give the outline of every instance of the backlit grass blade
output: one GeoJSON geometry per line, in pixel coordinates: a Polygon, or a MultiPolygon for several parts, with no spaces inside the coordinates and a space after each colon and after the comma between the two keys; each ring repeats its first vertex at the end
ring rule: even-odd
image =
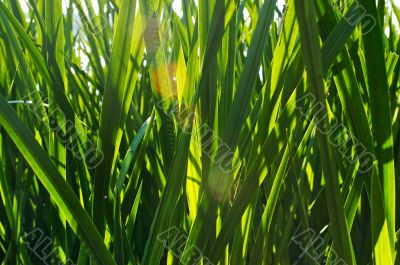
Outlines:
{"type": "MultiPolygon", "coordinates": [[[[212,262],[217,262],[220,258],[223,250],[230,238],[231,233],[235,229],[240,217],[243,213],[252,199],[254,194],[248,191],[253,191],[263,183],[266,175],[271,169],[273,163],[275,163],[276,158],[274,154],[281,152],[287,139],[286,135],[272,133],[264,143],[261,148],[260,155],[257,156],[255,161],[250,161],[249,170],[239,192],[236,196],[235,201],[226,216],[227,222],[224,223],[218,236],[212,247],[210,248],[211,252],[208,256],[212,262]]],[[[274,128],[274,131],[280,131],[280,128],[288,128],[288,130],[293,130],[297,122],[294,118],[296,107],[296,93],[293,93],[288,103],[284,108],[274,128]]]]}
{"type": "Polygon", "coordinates": [[[290,154],[289,155],[290,149],[286,145],[284,153],[282,157],[281,162],[277,171],[274,179],[272,188],[270,192],[266,206],[264,210],[260,224],[257,230],[255,242],[251,256],[249,264],[255,265],[262,263],[264,244],[267,244],[268,239],[268,235],[271,233],[270,229],[271,223],[273,218],[279,195],[282,186],[286,176],[287,172],[286,173],[290,154]]]}
{"type": "Polygon", "coordinates": [[[276,1],[266,1],[262,6],[253,38],[251,42],[245,64],[238,85],[230,113],[224,129],[223,140],[233,148],[237,145],[238,137],[243,123],[247,117],[250,103],[251,92],[254,91],[254,86],[257,74],[258,74],[256,69],[259,67],[261,60],[261,56],[266,46],[266,37],[273,19],[274,10],[276,5],[276,1]]]}
{"type": "Polygon", "coordinates": [[[130,54],[133,34],[134,19],[136,7],[136,1],[123,0],[121,5],[121,9],[115,31],[111,56],[111,60],[104,91],[104,98],[101,115],[99,134],[98,147],[104,155],[104,159],[96,169],[94,179],[95,179],[93,213],[93,218],[100,232],[104,233],[104,217],[103,212],[104,198],[108,193],[110,178],[113,173],[122,135],[122,131],[120,127],[120,121],[123,111],[123,101],[125,93],[124,90],[129,58],[126,54],[130,54]]]}
{"type": "MultiPolygon", "coordinates": [[[[157,209],[155,218],[152,224],[148,241],[147,242],[143,261],[142,259],[142,264],[154,264],[159,263],[165,246],[158,240],[159,234],[163,233],[171,227],[173,227],[172,218],[173,210],[176,206],[179,195],[181,191],[181,186],[183,185],[184,175],[187,169],[187,160],[190,141],[190,133],[183,133],[179,141],[176,154],[174,158],[172,167],[168,177],[169,179],[163,192],[159,205],[157,209]]],[[[184,128],[187,130],[190,132],[190,128],[184,128]]]]}
{"type": "MultiPolygon", "coordinates": [[[[44,15],[47,26],[43,41],[43,51],[47,58],[48,65],[56,80],[60,84],[60,88],[65,91],[68,91],[68,83],[66,78],[64,54],[64,23],[62,17],[62,2],[59,0],[44,3],[44,15]]],[[[52,131],[49,135],[49,154],[58,167],[59,171],[66,180],[67,174],[67,170],[66,166],[67,162],[67,151],[60,138],[52,131]]],[[[48,95],[50,119],[50,123],[57,124],[53,127],[58,127],[58,132],[62,132],[65,137],[69,139],[69,135],[65,133],[66,130],[65,115],[59,112],[58,109],[57,102],[54,96],[54,91],[52,87],[48,87],[48,95]]],[[[58,209],[52,209],[51,226],[55,228],[51,232],[56,233],[62,230],[61,228],[65,221],[63,216],[59,216],[58,209]],[[58,222],[60,218],[62,222],[58,222]]],[[[67,240],[64,235],[59,235],[59,241],[64,241],[62,244],[67,240]]]]}
{"type": "MultiPolygon", "coordinates": [[[[336,64],[332,68],[338,70],[333,77],[344,112],[347,118],[350,130],[353,136],[353,140],[357,145],[363,144],[355,150],[360,158],[367,154],[371,155],[374,153],[373,146],[373,137],[368,123],[368,119],[363,104],[363,100],[361,96],[359,85],[351,63],[351,60],[346,48],[343,48],[336,60],[336,64]],[[338,64],[342,65],[339,70],[338,64]]],[[[335,26],[335,19],[333,10],[327,1],[319,1],[317,9],[321,15],[322,11],[326,7],[325,15],[321,20],[320,24],[322,29],[321,34],[323,39],[327,39],[325,43],[329,43],[332,39],[337,38],[336,29],[338,33],[341,32],[347,32],[344,28],[349,27],[354,29],[351,23],[345,18],[335,26]],[[333,26],[334,28],[333,32],[327,37],[328,33],[333,26]]],[[[354,195],[357,202],[361,194],[364,181],[370,181],[371,172],[367,168],[371,166],[372,162],[364,166],[365,161],[360,159],[359,163],[363,165],[360,167],[360,174],[356,174],[354,183],[361,186],[359,187],[353,186],[353,191],[358,191],[354,195]]],[[[355,211],[357,204],[352,204],[353,212],[349,215],[348,224],[350,228],[354,217],[355,211]]],[[[356,12],[356,6],[351,6],[345,16],[349,17],[353,12],[356,12]]],[[[356,21],[360,19],[354,15],[350,17],[356,21]]],[[[347,208],[350,207],[350,201],[346,201],[347,208]]],[[[326,50],[323,48],[321,51],[323,55],[326,50]]]]}
{"type": "MultiPolygon", "coordinates": [[[[257,74],[256,70],[261,62],[261,55],[264,51],[266,44],[266,36],[272,22],[276,1],[270,1],[263,4],[252,41],[249,50],[249,54],[246,60],[243,71],[240,78],[233,103],[227,121],[223,130],[222,137],[224,144],[220,143],[214,161],[220,161],[222,157],[217,156],[227,155],[223,152],[226,144],[230,149],[232,153],[239,141],[240,132],[244,122],[247,117],[249,109],[252,91],[254,91],[254,86],[257,74]]],[[[234,177],[231,173],[227,174],[226,170],[230,171],[233,164],[227,165],[213,164],[210,172],[207,178],[207,186],[203,201],[204,205],[211,204],[209,209],[201,207],[207,214],[202,216],[198,215],[196,218],[189,235],[188,241],[183,254],[183,262],[189,262],[192,258],[191,252],[194,250],[189,248],[193,245],[197,245],[201,250],[207,241],[208,237],[203,234],[206,233],[204,225],[208,222],[208,219],[214,219],[216,207],[219,202],[225,200],[227,194],[230,189],[234,177]],[[199,239],[200,234],[204,235],[199,239]]],[[[228,154],[229,157],[223,159],[233,159],[232,155],[228,154]]]]}
{"type": "Polygon", "coordinates": [[[57,93],[54,93],[54,96],[57,101],[58,105],[66,115],[69,120],[74,120],[74,111],[61,86],[57,81],[55,77],[51,74],[50,70],[43,57],[29,36],[18,22],[10,11],[6,7],[3,2],[0,2],[0,10],[9,21],[13,27],[21,41],[29,52],[31,56],[30,57],[35,63],[35,65],[49,86],[52,86],[57,93]]]}
{"type": "Polygon", "coordinates": [[[122,190],[123,185],[130,166],[137,149],[140,143],[144,137],[147,130],[151,130],[154,118],[154,114],[148,119],[147,119],[140,129],[135,137],[132,141],[129,149],[125,157],[121,167],[119,176],[117,177],[116,188],[118,190],[122,190]]]}
{"type": "Polygon", "coordinates": [[[120,173],[117,179],[117,188],[119,184],[120,189],[124,183],[124,179],[132,159],[133,159],[133,154],[136,150],[135,146],[138,144],[138,140],[143,137],[142,143],[137,153],[137,154],[131,176],[126,187],[124,191],[124,195],[122,203],[122,220],[124,220],[133,209],[131,210],[133,204],[134,206],[134,192],[136,191],[139,180],[140,168],[142,164],[145,160],[146,152],[148,145],[149,139],[155,122],[154,119],[155,112],[153,112],[152,116],[146,121],[139,131],[137,136],[133,140],[129,149],[125,157],[121,168],[120,173]],[[145,134],[141,136],[142,133],[146,133],[145,134]]]}
{"type": "MultiPolygon", "coordinates": [[[[335,249],[339,256],[348,264],[355,264],[355,258],[346,219],[345,218],[342,200],[337,179],[337,170],[335,162],[332,156],[333,153],[327,136],[320,133],[317,133],[321,155],[321,162],[323,166],[323,171],[326,182],[326,194],[330,219],[331,223],[335,249]]],[[[298,0],[295,0],[296,14],[299,24],[301,39],[303,47],[303,57],[308,75],[310,89],[318,101],[322,106],[326,106],[324,93],[325,89],[323,77],[322,59],[321,58],[318,33],[314,8],[312,1],[303,2],[298,0]]],[[[315,112],[316,118],[319,122],[318,126],[324,130],[329,127],[328,121],[325,115],[326,109],[319,112],[315,112]]]]}
{"type": "MultiPolygon", "coordinates": [[[[390,244],[390,256],[393,261],[395,254],[395,244],[396,240],[395,231],[395,191],[395,175],[393,151],[393,139],[391,123],[391,114],[388,85],[382,36],[381,28],[378,26],[373,28],[369,31],[365,26],[363,29],[363,41],[366,64],[366,69],[368,76],[368,89],[370,96],[370,104],[372,120],[372,127],[375,143],[375,152],[378,162],[378,174],[383,190],[384,211],[385,219],[378,222],[373,225],[379,225],[381,231],[384,231],[385,222],[387,222],[388,235],[390,244]]],[[[375,20],[379,21],[377,9],[374,1],[366,0],[359,1],[371,15],[375,20]]],[[[382,255],[382,258],[388,258],[388,253],[382,253],[383,249],[375,249],[377,255],[382,255]]],[[[377,234],[373,233],[374,241],[378,241],[377,234]]],[[[378,228],[374,227],[373,231],[378,228]]]]}
{"type": "Polygon", "coordinates": [[[31,133],[27,130],[23,124],[2,96],[0,98],[0,123],[10,136],[38,177],[50,194],[59,208],[63,213],[76,234],[79,237],[92,260],[98,264],[115,264],[99,233],[95,227],[87,212],[81,206],[70,187],[65,181],[48,156],[38,144],[31,133]]]}

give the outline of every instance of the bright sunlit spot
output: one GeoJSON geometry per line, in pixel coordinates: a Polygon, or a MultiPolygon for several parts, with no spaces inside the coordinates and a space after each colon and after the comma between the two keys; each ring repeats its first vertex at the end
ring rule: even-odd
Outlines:
{"type": "Polygon", "coordinates": [[[174,0],[172,4],[172,7],[175,13],[180,17],[183,15],[182,5],[182,1],[180,0],[174,0]]]}

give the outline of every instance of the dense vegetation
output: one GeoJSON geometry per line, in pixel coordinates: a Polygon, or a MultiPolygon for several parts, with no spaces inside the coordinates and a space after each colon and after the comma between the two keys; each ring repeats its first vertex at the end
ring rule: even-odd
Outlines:
{"type": "Polygon", "coordinates": [[[4,264],[241,264],[348,264],[400,264],[398,239],[400,223],[400,190],[400,60],[399,10],[394,3],[381,0],[288,0],[283,7],[273,0],[0,0],[0,261],[4,264]]]}

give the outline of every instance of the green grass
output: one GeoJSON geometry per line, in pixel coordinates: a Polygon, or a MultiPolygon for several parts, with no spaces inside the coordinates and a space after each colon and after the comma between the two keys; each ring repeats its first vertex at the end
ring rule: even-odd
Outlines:
{"type": "Polygon", "coordinates": [[[281,265],[298,264],[399,265],[400,208],[396,206],[400,199],[400,60],[400,9],[393,1],[287,0],[284,8],[275,0],[64,0],[0,0],[0,264],[130,264],[281,265]],[[178,1],[182,10],[175,9],[178,1]]]}

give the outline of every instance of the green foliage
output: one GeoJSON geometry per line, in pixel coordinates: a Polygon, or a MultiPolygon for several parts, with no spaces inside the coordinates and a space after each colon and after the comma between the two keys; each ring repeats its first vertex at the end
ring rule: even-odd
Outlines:
{"type": "Polygon", "coordinates": [[[0,0],[0,258],[1,264],[160,264],[271,264],[275,265],[304,264],[400,264],[398,239],[400,211],[396,205],[400,199],[400,86],[399,35],[400,9],[394,1],[287,0],[284,7],[277,0],[0,0]]]}

